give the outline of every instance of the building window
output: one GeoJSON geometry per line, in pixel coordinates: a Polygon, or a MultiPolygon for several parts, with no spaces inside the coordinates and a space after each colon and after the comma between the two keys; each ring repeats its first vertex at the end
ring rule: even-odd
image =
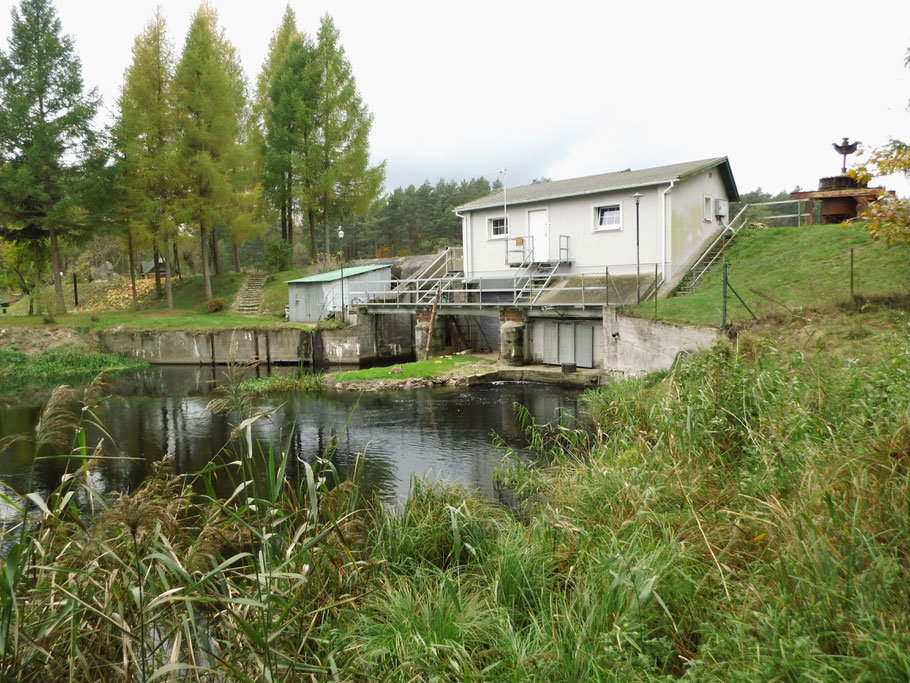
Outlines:
{"type": "Polygon", "coordinates": [[[621,206],[619,203],[595,207],[594,212],[595,223],[594,230],[620,230],[622,227],[622,215],[621,206]]]}
{"type": "Polygon", "coordinates": [[[713,221],[713,202],[712,197],[704,196],[704,221],[709,222],[713,221]]]}
{"type": "Polygon", "coordinates": [[[504,237],[508,237],[508,226],[505,218],[491,218],[489,221],[489,234],[490,238],[504,237]]]}

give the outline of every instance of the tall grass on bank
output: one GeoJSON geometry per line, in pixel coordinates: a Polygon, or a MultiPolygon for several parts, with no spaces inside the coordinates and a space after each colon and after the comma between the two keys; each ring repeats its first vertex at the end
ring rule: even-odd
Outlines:
{"type": "Polygon", "coordinates": [[[0,393],[10,392],[30,385],[49,386],[80,380],[88,381],[102,371],[117,372],[147,367],[147,362],[127,357],[121,353],[87,352],[78,348],[64,347],[57,347],[38,352],[29,356],[13,348],[0,348],[0,393]]]}
{"type": "Polygon", "coordinates": [[[195,477],[169,476],[166,463],[139,490],[105,499],[92,489],[92,471],[104,454],[84,449],[84,432],[64,400],[50,402],[37,432],[54,434],[54,451],[40,457],[66,457],[72,464],[71,472],[47,499],[27,491],[4,499],[22,512],[21,524],[5,533],[15,540],[0,573],[0,669],[7,680],[153,680],[174,676],[196,680],[298,680],[306,675],[329,676],[334,668],[333,647],[324,624],[359,594],[369,568],[360,561],[362,499],[353,483],[342,484],[328,458],[312,465],[290,461],[287,450],[253,442],[252,425],[267,415],[247,413],[222,457],[195,477]],[[215,496],[215,486],[226,478],[234,492],[226,501],[215,496]],[[85,494],[99,505],[85,506],[85,494]]]}
{"type": "Polygon", "coordinates": [[[910,678],[910,347],[906,313],[895,313],[895,333],[886,342],[891,356],[867,366],[799,352],[785,358],[776,345],[742,336],[738,343],[682,363],[665,375],[619,381],[584,395],[596,432],[572,435],[569,427],[528,423],[529,440],[539,454],[535,468],[517,462],[503,474],[529,502],[519,518],[457,487],[417,484],[401,515],[373,527],[368,547],[388,568],[342,635],[346,646],[343,667],[352,677],[380,675],[388,680],[652,680],[685,676],[695,680],[853,680],[902,681],[910,678]]]}

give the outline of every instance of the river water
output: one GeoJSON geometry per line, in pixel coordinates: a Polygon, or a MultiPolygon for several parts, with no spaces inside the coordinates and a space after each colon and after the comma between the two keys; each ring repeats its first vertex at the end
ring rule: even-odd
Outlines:
{"type": "MultiPolygon", "coordinates": [[[[260,400],[258,409],[275,411],[254,424],[254,439],[289,449],[294,460],[311,462],[328,454],[342,478],[349,477],[359,456],[362,462],[361,485],[390,502],[405,500],[413,476],[459,480],[477,487],[492,499],[496,496],[492,473],[502,456],[492,447],[494,432],[511,446],[521,447],[524,442],[514,406],[523,404],[538,421],[554,420],[561,411],[577,415],[579,392],[568,388],[524,383],[501,383],[471,387],[447,387],[391,392],[365,393],[327,391],[321,394],[284,395],[260,400]]],[[[93,474],[93,487],[104,493],[132,489],[148,475],[152,464],[170,452],[177,473],[197,473],[226,446],[238,416],[214,415],[205,409],[213,387],[226,380],[224,369],[192,366],[155,366],[116,378],[110,396],[97,412],[106,433],[94,427],[87,428],[90,447],[103,438],[104,454],[131,458],[106,460],[93,474]]],[[[41,398],[25,394],[0,406],[0,436],[33,432],[42,407],[41,398]]],[[[0,481],[18,491],[27,490],[34,447],[21,441],[0,455],[0,481]]],[[[59,484],[65,465],[63,461],[43,461],[36,470],[31,489],[45,495],[59,484]]]]}

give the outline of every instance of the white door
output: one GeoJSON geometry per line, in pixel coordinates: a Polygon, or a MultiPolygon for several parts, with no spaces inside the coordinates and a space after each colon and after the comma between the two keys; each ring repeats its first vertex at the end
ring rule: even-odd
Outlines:
{"type": "Polygon", "coordinates": [[[550,260],[549,246],[549,232],[548,213],[547,209],[540,209],[528,211],[528,233],[532,240],[534,253],[533,254],[533,261],[538,262],[546,262],[550,260]]]}

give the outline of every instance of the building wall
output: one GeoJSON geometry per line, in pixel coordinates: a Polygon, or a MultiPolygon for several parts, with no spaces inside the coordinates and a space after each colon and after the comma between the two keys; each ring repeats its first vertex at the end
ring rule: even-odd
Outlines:
{"type": "MultiPolygon", "coordinates": [[[[341,310],[342,288],[341,279],[325,282],[317,282],[289,283],[289,319],[294,322],[317,322],[327,317],[330,312],[341,310]]],[[[364,291],[391,291],[391,267],[373,270],[353,276],[344,276],[344,299],[348,307],[361,301],[365,297],[364,291]]]]}
{"type": "MultiPolygon", "coordinates": [[[[549,228],[548,239],[550,258],[555,260],[559,255],[560,235],[568,235],[569,259],[575,272],[601,272],[604,266],[625,267],[633,272],[636,262],[636,223],[634,195],[636,188],[507,207],[511,238],[529,235],[528,212],[542,208],[548,210],[549,228]],[[616,204],[621,206],[621,227],[610,230],[595,230],[595,207],[616,204]]],[[[489,219],[503,216],[502,207],[472,211],[466,215],[463,225],[465,237],[466,265],[471,277],[511,276],[515,270],[506,265],[506,239],[488,236],[489,219]]],[[[639,205],[640,262],[651,264],[660,261],[662,252],[660,209],[662,191],[668,184],[637,189],[643,194],[639,205]]]]}
{"type": "Polygon", "coordinates": [[[670,212],[670,245],[668,251],[668,280],[675,275],[693,259],[706,245],[707,240],[724,228],[711,211],[710,220],[704,220],[704,200],[706,196],[712,199],[727,199],[727,193],[719,170],[715,168],[679,183],[671,191],[672,202],[670,212]]]}
{"type": "MultiPolygon", "coordinates": [[[[617,274],[634,272],[637,261],[647,268],[667,260],[667,278],[683,267],[721,226],[711,214],[709,222],[704,220],[704,196],[727,199],[727,195],[719,169],[715,168],[675,184],[663,203],[662,195],[670,183],[554,200],[509,206],[510,238],[529,235],[528,212],[537,209],[548,209],[550,258],[555,259],[559,254],[559,235],[569,236],[569,259],[572,263],[571,272],[601,273],[607,265],[617,274]],[[595,230],[595,207],[618,202],[622,212],[621,228],[607,231],[595,230]],[[636,259],[636,235],[635,204],[632,194],[641,191],[639,225],[639,254],[636,259]],[[661,214],[665,209],[667,217],[665,240],[661,214]]],[[[506,265],[506,238],[489,236],[489,219],[503,217],[502,206],[466,212],[463,219],[463,240],[468,277],[512,276],[516,270],[506,265]]]]}

